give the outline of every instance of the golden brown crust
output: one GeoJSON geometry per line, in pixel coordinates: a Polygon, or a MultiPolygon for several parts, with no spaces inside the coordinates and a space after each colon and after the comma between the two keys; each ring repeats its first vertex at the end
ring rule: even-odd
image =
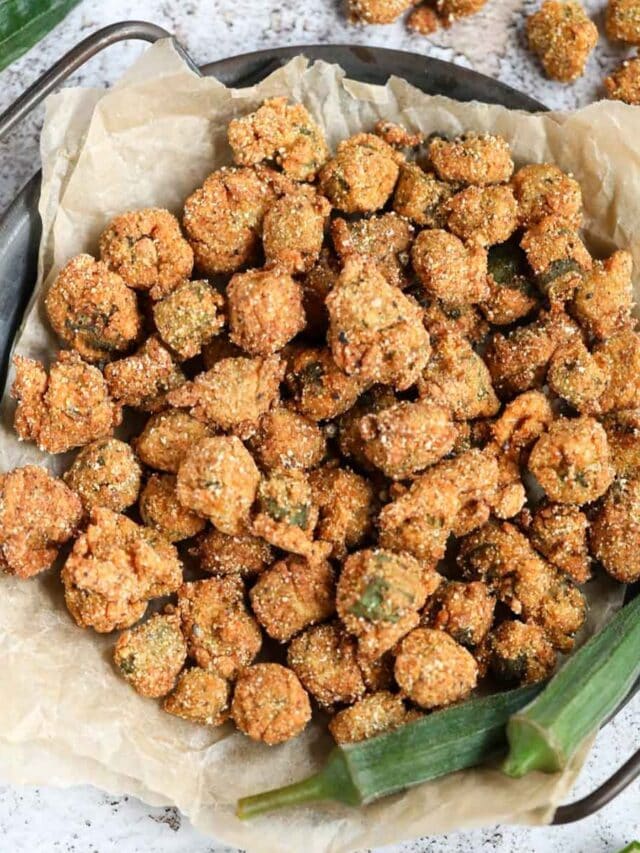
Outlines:
{"type": "Polygon", "coordinates": [[[527,35],[529,47],[539,58],[548,77],[566,83],[572,82],[583,74],[588,57],[596,45],[598,38],[598,31],[595,25],[587,16],[581,5],[573,0],[545,0],[540,9],[527,19],[527,35]]]}
{"type": "Polygon", "coordinates": [[[254,740],[263,742],[270,746],[282,743],[300,734],[311,718],[311,708],[308,696],[294,672],[283,666],[273,663],[262,663],[248,668],[240,676],[236,684],[231,709],[231,714],[236,725],[240,730],[254,740]]]}

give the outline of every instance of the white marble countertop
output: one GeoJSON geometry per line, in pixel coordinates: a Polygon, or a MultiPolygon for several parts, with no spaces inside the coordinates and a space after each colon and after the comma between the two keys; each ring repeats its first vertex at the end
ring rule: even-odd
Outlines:
{"type": "MultiPolygon", "coordinates": [[[[402,25],[363,28],[346,25],[339,0],[183,0],[179,4],[160,0],[86,0],[40,45],[0,75],[0,111],[10,104],[23,90],[67,50],[98,27],[131,18],[152,21],[175,33],[198,63],[270,46],[332,42],[370,44],[399,48],[453,61],[496,77],[555,108],[573,108],[599,97],[602,77],[623,55],[602,38],[584,77],[570,88],[544,80],[522,44],[523,15],[537,4],[528,0],[490,0],[482,14],[428,40],[407,32],[402,25]]],[[[13,788],[0,785],[0,853],[133,853],[222,853],[228,849],[201,835],[174,809],[154,809],[132,798],[114,798],[92,788],[13,788]]],[[[636,783],[601,813],[578,824],[554,828],[497,827],[420,840],[393,848],[394,853],[485,853],[614,853],[640,834],[640,786],[636,783]]],[[[640,700],[639,696],[600,735],[575,792],[576,797],[590,791],[624,761],[640,743],[640,700]]],[[[0,145],[0,212],[37,167],[38,139],[41,111],[0,145]]],[[[104,86],[115,79],[143,48],[138,43],[114,46],[72,77],[73,84],[104,86]]],[[[604,0],[589,0],[585,4],[596,20],[600,19],[604,0]]]]}

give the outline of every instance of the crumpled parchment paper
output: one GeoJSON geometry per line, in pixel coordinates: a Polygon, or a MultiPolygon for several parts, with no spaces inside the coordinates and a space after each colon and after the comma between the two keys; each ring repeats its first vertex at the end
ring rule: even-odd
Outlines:
{"type": "MultiPolygon", "coordinates": [[[[78,629],[66,612],[56,571],[26,583],[6,576],[0,579],[0,774],[7,782],[64,785],[91,783],[114,793],[129,793],[155,805],[175,804],[201,829],[219,840],[259,853],[304,849],[308,853],[338,853],[471,826],[502,822],[545,823],[569,792],[587,753],[586,746],[564,773],[509,780],[493,768],[468,771],[418,787],[359,810],[333,805],[299,808],[241,824],[233,815],[237,797],[302,778],[318,767],[331,745],[323,726],[316,723],[295,741],[270,750],[227,728],[207,729],[164,714],[155,702],[141,698],[111,670],[111,638],[78,629]]],[[[44,319],[41,298],[49,279],[63,263],[79,251],[95,251],[98,235],[111,217],[125,210],[154,204],[179,213],[184,199],[210,171],[231,161],[224,131],[230,119],[254,109],[268,96],[286,95],[305,104],[325,128],[331,145],[383,117],[425,132],[497,131],[507,137],[518,162],[552,161],[575,175],[583,187],[589,245],[596,251],[608,251],[616,245],[630,248],[640,271],[640,110],[616,102],[598,103],[574,113],[532,115],[481,104],[465,104],[426,95],[397,78],[380,88],[347,80],[339,67],[297,58],[253,88],[231,91],[215,80],[196,77],[167,40],[152,47],[110,91],[70,89],[50,98],[42,140],[43,186],[40,208],[43,224],[39,283],[15,347],[21,353],[49,359],[57,344],[44,319]]],[[[1,425],[0,471],[35,461],[59,470],[64,460],[46,458],[31,444],[19,444],[11,429],[12,403],[4,396],[1,425]]],[[[587,635],[604,622],[621,600],[621,588],[602,580],[590,585],[592,603],[587,635]]]]}

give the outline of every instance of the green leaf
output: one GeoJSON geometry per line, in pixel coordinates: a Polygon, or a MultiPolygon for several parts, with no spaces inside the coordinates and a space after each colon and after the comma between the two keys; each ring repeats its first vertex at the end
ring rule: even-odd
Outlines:
{"type": "Polygon", "coordinates": [[[0,71],[36,44],[65,17],[78,4],[80,0],[3,0],[0,4],[0,71]]]}
{"type": "Polygon", "coordinates": [[[618,853],[635,853],[635,851],[640,851],[640,841],[633,841],[618,853]]]}

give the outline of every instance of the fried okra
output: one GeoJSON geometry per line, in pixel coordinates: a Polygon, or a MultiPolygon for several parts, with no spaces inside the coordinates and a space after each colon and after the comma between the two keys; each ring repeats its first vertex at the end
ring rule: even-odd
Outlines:
{"type": "Polygon", "coordinates": [[[328,342],[337,365],[349,375],[356,375],[365,381],[391,384],[399,390],[404,390],[414,383],[427,362],[430,352],[429,336],[422,322],[420,308],[414,301],[389,284],[373,263],[359,259],[347,261],[338,282],[326,299],[330,320],[328,342]]]}
{"type": "Polygon", "coordinates": [[[495,599],[487,585],[481,581],[464,582],[449,581],[440,585],[425,607],[425,625],[446,632],[458,643],[466,647],[479,645],[488,633],[493,623],[495,604],[495,599]]]}
{"type": "Polygon", "coordinates": [[[185,377],[169,351],[155,335],[148,338],[135,354],[110,363],[105,367],[104,376],[111,395],[118,404],[150,412],[155,412],[165,407],[168,392],[184,383],[185,377]]]}
{"type": "Polygon", "coordinates": [[[277,268],[270,268],[235,274],[227,286],[229,321],[229,334],[231,341],[251,355],[268,356],[279,350],[304,328],[305,322],[301,286],[287,273],[277,268]]]}
{"type": "Polygon", "coordinates": [[[288,104],[286,97],[275,97],[264,102],[255,112],[230,122],[228,129],[228,140],[233,152],[234,161],[241,166],[249,166],[265,161],[274,161],[292,179],[300,181],[312,181],[329,155],[323,132],[302,104],[288,104]]]}
{"type": "Polygon", "coordinates": [[[487,298],[487,252],[478,244],[465,244],[455,235],[439,229],[425,229],[419,233],[413,244],[411,255],[414,270],[427,295],[455,305],[481,302],[487,298]]]}
{"type": "Polygon", "coordinates": [[[419,131],[411,132],[404,125],[381,119],[374,124],[374,133],[394,148],[415,148],[421,145],[424,141],[424,135],[419,131]]]}
{"type": "Polygon", "coordinates": [[[591,523],[589,533],[591,553],[601,562],[608,574],[622,583],[633,583],[640,578],[640,477],[635,477],[616,480],[607,494],[591,523]]]}
{"type": "Polygon", "coordinates": [[[594,418],[582,416],[574,419],[559,418],[550,425],[549,430],[538,439],[530,454],[528,467],[552,502],[581,504],[592,502],[605,493],[613,480],[615,472],[611,462],[605,431],[594,418]]]}
{"type": "Polygon", "coordinates": [[[163,697],[173,689],[176,679],[186,660],[187,649],[185,640],[182,634],[179,614],[164,615],[156,614],[145,623],[124,631],[117,640],[114,650],[114,663],[119,672],[140,695],[151,698],[163,697]]]}
{"type": "Polygon", "coordinates": [[[328,465],[309,474],[313,503],[318,507],[319,515],[316,531],[318,539],[330,542],[333,548],[332,553],[333,558],[342,559],[348,551],[357,547],[372,533],[377,501],[373,486],[368,480],[348,469],[328,465]]]}
{"type": "Polygon", "coordinates": [[[192,417],[208,426],[236,433],[243,437],[251,435],[256,429],[260,418],[279,399],[279,385],[284,373],[284,364],[277,355],[266,358],[224,358],[207,371],[196,376],[194,380],[186,383],[168,395],[169,405],[181,408],[188,408],[192,417]]]}
{"type": "Polygon", "coordinates": [[[187,643],[188,655],[201,667],[215,672],[226,679],[235,679],[243,669],[251,664],[261,648],[262,636],[258,624],[248,611],[244,601],[244,586],[238,577],[213,578],[184,584],[178,589],[178,604],[183,632],[187,643]]]}
{"type": "Polygon", "coordinates": [[[546,504],[535,511],[528,529],[531,543],[549,562],[568,575],[579,585],[590,579],[591,574],[587,543],[588,520],[584,513],[576,506],[557,504],[546,504]]]}
{"type": "Polygon", "coordinates": [[[152,474],[140,494],[139,507],[142,520],[149,527],[156,530],[171,542],[175,542],[190,538],[201,532],[204,528],[206,523],[203,518],[182,505],[178,500],[176,492],[176,476],[171,474],[152,474]]]}
{"type": "Polygon", "coordinates": [[[287,642],[306,627],[325,620],[332,615],[335,609],[334,596],[334,575],[330,564],[322,561],[310,562],[302,558],[294,556],[278,562],[261,574],[250,593],[251,607],[256,617],[269,636],[280,642],[287,642]]]}
{"type": "Polygon", "coordinates": [[[613,336],[596,346],[593,351],[594,358],[599,367],[604,371],[607,379],[606,389],[599,399],[600,411],[606,413],[640,407],[640,333],[628,329],[613,336]]]}
{"type": "Polygon", "coordinates": [[[133,444],[140,459],[145,465],[158,470],[176,473],[188,450],[209,434],[208,427],[185,412],[175,409],[169,409],[150,416],[142,432],[135,440],[133,444]]]}
{"type": "Polygon", "coordinates": [[[213,527],[203,535],[197,543],[192,553],[199,561],[199,566],[202,570],[215,575],[233,575],[237,574],[243,577],[257,576],[274,562],[273,550],[269,544],[260,538],[247,533],[232,535],[225,534],[213,527]]]}
{"type": "Polygon", "coordinates": [[[76,447],[82,447],[97,439],[109,436],[122,419],[120,406],[110,398],[106,382],[99,369],[88,364],[74,351],[61,351],[47,373],[41,362],[20,356],[14,357],[15,378],[10,394],[17,402],[14,418],[14,427],[21,440],[33,440],[41,450],[52,454],[63,453],[76,447]]]}
{"type": "Polygon", "coordinates": [[[320,195],[298,192],[285,195],[273,203],[267,211],[264,218],[262,239],[267,266],[276,266],[290,273],[308,272],[318,260],[323,243],[325,226],[331,207],[328,201],[320,195]]]}
{"type": "Polygon", "coordinates": [[[288,647],[287,658],[288,665],[296,674],[305,688],[322,707],[329,707],[339,704],[351,704],[363,696],[366,689],[357,659],[357,647],[356,640],[346,632],[337,621],[311,627],[294,638],[288,647]]]}
{"type": "Polygon", "coordinates": [[[406,23],[408,29],[421,35],[429,36],[436,32],[441,24],[441,20],[433,8],[424,4],[415,7],[408,17],[406,23]]]}
{"type": "Polygon", "coordinates": [[[569,311],[583,329],[591,336],[599,340],[605,340],[632,324],[631,312],[633,304],[632,273],[632,257],[628,251],[618,250],[605,260],[594,262],[592,267],[580,280],[568,307],[569,311]]]}
{"type": "Polygon", "coordinates": [[[187,452],[178,470],[176,490],[178,501],[186,508],[210,520],[218,530],[229,535],[236,535],[245,531],[248,523],[250,510],[256,496],[260,475],[251,455],[237,436],[217,436],[203,439],[187,452]]]}
{"type": "Polygon", "coordinates": [[[131,447],[124,442],[112,437],[95,441],[81,449],[71,466],[64,475],[64,481],[80,498],[85,509],[89,511],[98,506],[103,506],[116,512],[122,512],[137,501],[140,488],[141,468],[131,447]]]}
{"type": "Polygon", "coordinates": [[[92,362],[106,361],[116,353],[129,349],[139,336],[141,329],[141,319],[138,308],[136,295],[119,275],[87,254],[81,254],[70,260],[60,272],[48,292],[45,301],[46,312],[52,327],[63,341],[78,352],[86,360],[92,362]]]}
{"type": "Polygon", "coordinates": [[[444,205],[459,189],[457,185],[440,180],[431,172],[427,172],[414,162],[408,162],[401,165],[398,181],[396,185],[392,203],[393,209],[397,214],[408,219],[417,225],[432,228],[442,228],[446,223],[446,214],[444,205]]]}
{"type": "Polygon", "coordinates": [[[438,461],[452,450],[457,436],[449,407],[436,405],[427,399],[415,402],[401,401],[377,414],[365,415],[360,422],[360,430],[363,440],[363,452],[367,459],[387,476],[393,479],[404,479],[438,461]]]}
{"type": "Polygon", "coordinates": [[[331,234],[335,250],[343,263],[348,259],[355,256],[365,258],[375,263],[390,285],[402,288],[408,284],[407,268],[414,230],[410,223],[395,213],[385,213],[356,221],[349,221],[339,218],[333,220],[331,226],[331,234]]]}
{"type": "Polygon", "coordinates": [[[491,184],[497,184],[509,181],[512,175],[514,166],[509,147],[505,139],[498,135],[471,133],[452,140],[436,137],[429,144],[429,157],[438,177],[445,181],[484,186],[491,184]]]}
{"type": "Polygon", "coordinates": [[[605,26],[608,37],[613,40],[619,40],[636,45],[640,45],[640,6],[637,0],[608,0],[605,19],[605,26]]]}
{"type": "Polygon", "coordinates": [[[599,411],[599,399],[606,389],[608,378],[604,370],[602,370],[579,336],[575,336],[571,340],[557,349],[550,362],[547,377],[547,382],[551,390],[566,401],[580,413],[595,414],[599,411]]]}
{"type": "MultiPolygon", "coordinates": [[[[604,87],[609,98],[618,100],[631,105],[640,105],[640,57],[636,56],[623,62],[608,76],[603,79],[604,87]]],[[[638,30],[640,34],[640,12],[638,30]]]]}
{"type": "Polygon", "coordinates": [[[551,163],[525,165],[514,174],[511,184],[517,203],[519,224],[525,228],[529,228],[549,216],[566,222],[569,227],[579,228],[582,218],[582,195],[580,185],[573,177],[551,163]]]}
{"type": "Polygon", "coordinates": [[[293,403],[297,410],[312,421],[320,421],[332,419],[351,409],[360,394],[366,388],[367,380],[357,374],[349,375],[339,368],[327,348],[306,348],[300,347],[293,350],[289,355],[285,381],[289,390],[293,396],[293,403]]]}
{"type": "Polygon", "coordinates": [[[325,301],[328,294],[337,281],[340,273],[340,264],[328,247],[324,247],[320,253],[318,260],[314,265],[301,279],[303,308],[306,322],[305,335],[311,339],[324,342],[329,322],[325,301]]]}
{"type": "Polygon", "coordinates": [[[183,236],[177,219],[165,209],[149,208],[122,214],[112,220],[100,237],[100,258],[111,270],[119,274],[129,287],[149,291],[152,299],[162,299],[192,274],[194,260],[193,251],[183,236]]]}
{"type": "Polygon", "coordinates": [[[437,0],[436,5],[436,10],[438,14],[444,21],[444,26],[448,26],[457,19],[475,14],[486,4],[487,0],[437,0]]]}
{"type": "Polygon", "coordinates": [[[360,421],[366,415],[379,413],[395,404],[397,399],[393,391],[386,386],[380,385],[375,385],[360,396],[355,404],[337,420],[339,450],[343,456],[348,457],[358,464],[358,466],[368,471],[372,471],[373,467],[364,454],[364,441],[360,431],[360,421]]]}
{"type": "Polygon", "coordinates": [[[179,676],[174,689],[165,699],[163,703],[163,709],[168,713],[186,720],[205,725],[218,726],[222,724],[228,719],[230,686],[229,682],[216,673],[197,667],[193,667],[182,672],[179,676]]]}
{"type": "Polygon", "coordinates": [[[526,503],[527,496],[522,477],[519,463],[507,453],[500,451],[496,445],[490,444],[485,449],[485,453],[495,453],[498,470],[496,493],[492,503],[492,511],[499,519],[506,519],[517,515],[526,503]]]}
{"type": "Polygon", "coordinates": [[[470,186],[453,196],[443,207],[447,218],[447,225],[450,231],[464,241],[472,242],[486,247],[505,242],[516,230],[518,223],[517,218],[518,208],[512,189],[506,185],[496,185],[492,186],[470,186]]]}
{"type": "Polygon", "coordinates": [[[589,19],[580,3],[570,0],[545,0],[540,9],[527,19],[527,35],[529,47],[539,58],[548,77],[566,84],[574,81],[584,73],[586,63],[598,40],[598,30],[594,23],[589,19]]]}
{"type": "Polygon", "coordinates": [[[272,662],[252,665],[240,675],[236,683],[231,708],[231,715],[238,729],[251,738],[271,746],[282,743],[299,735],[304,729],[311,718],[311,707],[308,696],[295,673],[286,667],[272,662]]]}
{"type": "Polygon", "coordinates": [[[640,409],[633,409],[619,411],[606,416],[601,421],[606,433],[613,464],[618,477],[623,478],[634,477],[640,473],[640,409]]]}
{"type": "Polygon", "coordinates": [[[529,315],[539,304],[538,295],[529,275],[524,252],[512,240],[505,243],[490,247],[487,259],[487,286],[488,294],[485,301],[480,304],[480,309],[488,321],[494,325],[509,325],[529,315]]]}
{"type": "Polygon", "coordinates": [[[423,321],[428,332],[436,334],[443,328],[451,332],[459,334],[468,339],[471,344],[481,343],[486,337],[489,327],[476,306],[469,304],[460,304],[445,302],[435,299],[417,298],[423,309],[423,321]]]}
{"type": "Polygon", "coordinates": [[[552,646],[539,626],[515,620],[504,620],[487,638],[487,651],[490,669],[498,680],[510,683],[532,684],[545,680],[551,676],[556,664],[556,655],[552,646]]]}
{"type": "Polygon", "coordinates": [[[31,577],[49,568],[56,559],[60,547],[72,538],[78,528],[82,514],[82,507],[79,497],[61,481],[55,478],[42,468],[29,465],[0,475],[0,570],[24,579],[31,577]]]}
{"type": "Polygon", "coordinates": [[[361,133],[339,142],[335,156],[322,169],[319,176],[320,191],[327,197],[335,208],[346,213],[367,213],[376,211],[384,206],[394,189],[399,173],[399,164],[403,162],[403,157],[379,137],[369,133],[361,133]]]}
{"type": "Polygon", "coordinates": [[[404,694],[421,708],[428,709],[442,707],[458,701],[469,695],[476,685],[478,674],[477,664],[470,652],[460,645],[450,636],[442,631],[426,628],[417,628],[401,640],[397,652],[394,671],[396,680],[404,694]]]}
{"type": "Polygon", "coordinates": [[[170,295],[153,305],[153,318],[160,337],[181,359],[187,359],[197,355],[208,341],[219,333],[224,324],[224,316],[221,312],[224,305],[224,298],[206,281],[186,281],[174,289],[170,295]]]}
{"type": "Polygon", "coordinates": [[[583,274],[592,268],[592,259],[584,245],[577,230],[559,216],[547,216],[528,228],[520,243],[526,254],[528,262],[536,276],[536,281],[540,289],[552,299],[566,300],[571,298],[583,274]]]}
{"type": "Polygon", "coordinates": [[[380,691],[363,697],[353,705],[338,712],[329,722],[329,730],[338,744],[359,742],[394,729],[421,716],[420,712],[407,710],[401,696],[393,694],[388,691],[380,691]]]}
{"type": "Polygon", "coordinates": [[[388,24],[393,22],[398,18],[414,4],[415,0],[349,0],[348,7],[349,18],[353,22],[359,22],[367,24],[388,24]]]}
{"type": "Polygon", "coordinates": [[[271,470],[281,468],[288,469],[293,468],[308,469],[317,467],[326,455],[326,439],[324,433],[316,423],[288,407],[280,406],[264,414],[260,420],[257,432],[250,438],[248,444],[257,461],[263,469],[271,470]]]}
{"type": "Polygon", "coordinates": [[[549,426],[555,417],[548,399],[542,392],[533,390],[523,393],[506,405],[498,418],[490,426],[492,439],[500,450],[515,460],[520,461],[523,453],[528,450],[549,426]]]}

